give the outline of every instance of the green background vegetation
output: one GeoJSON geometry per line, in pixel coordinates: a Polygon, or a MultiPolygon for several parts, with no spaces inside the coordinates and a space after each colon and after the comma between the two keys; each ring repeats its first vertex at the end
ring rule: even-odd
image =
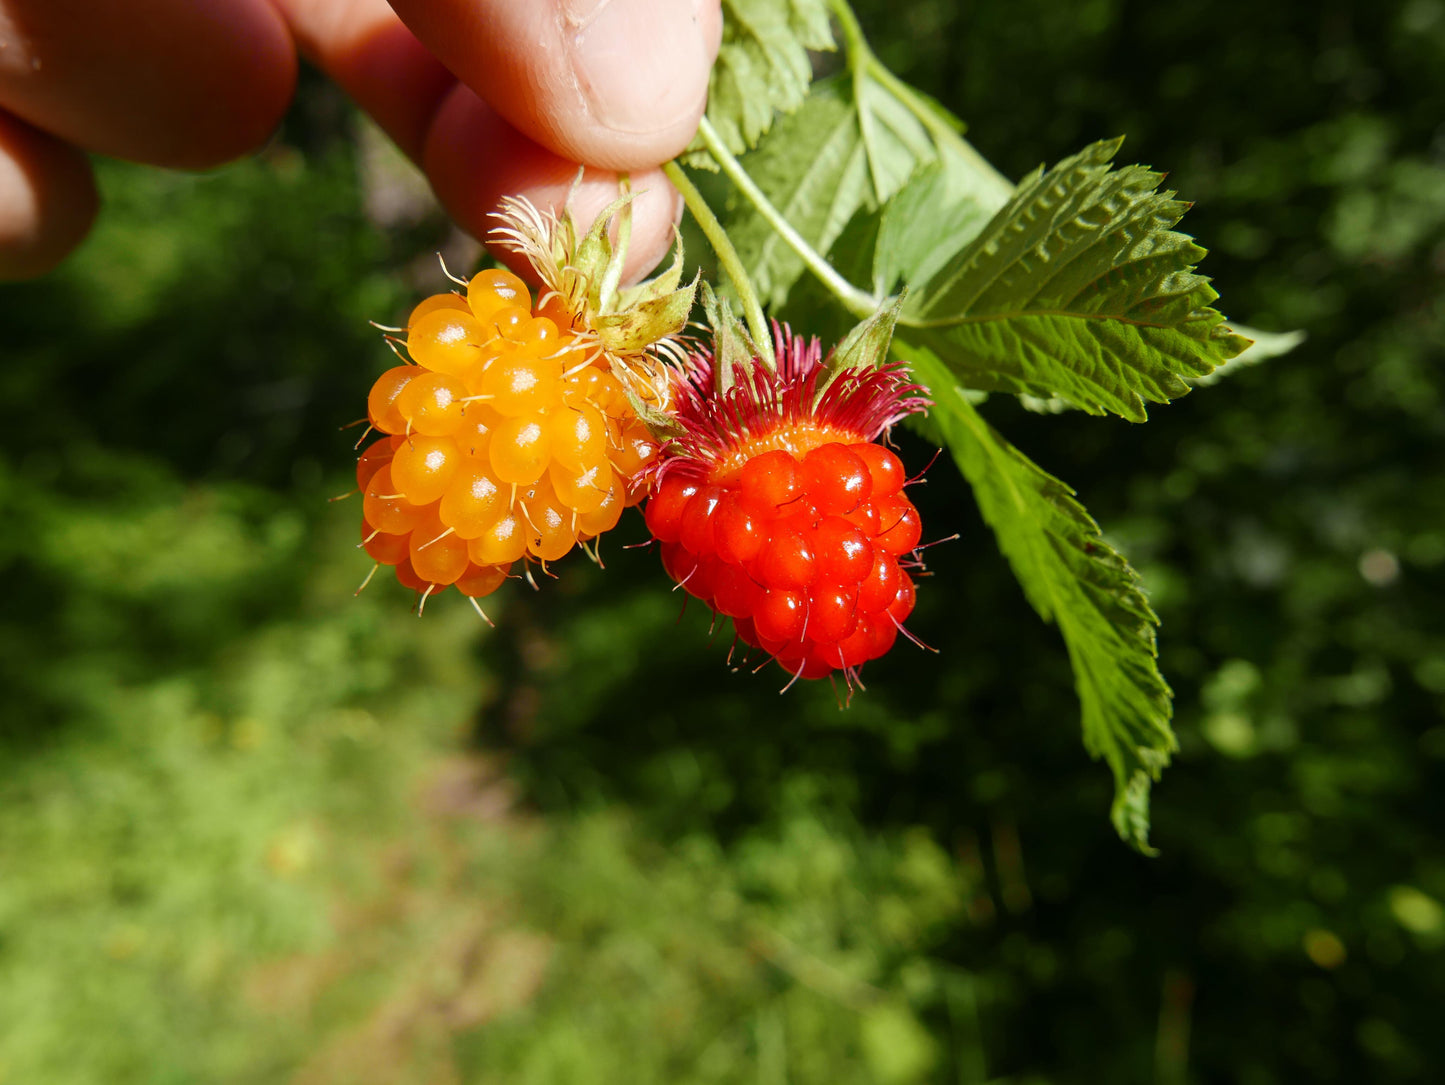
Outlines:
{"type": "MultiPolygon", "coordinates": [[[[265,154],[202,178],[103,164],[106,215],[82,253],[44,281],[0,289],[4,610],[0,637],[0,1083],[394,1082],[1405,1082],[1439,1075],[1445,983],[1445,803],[1445,403],[1445,3],[1149,5],[1116,0],[868,3],[859,10],[883,60],[967,118],[973,143],[1011,177],[1107,135],[1128,134],[1124,157],[1171,170],[1229,315],[1265,328],[1309,331],[1301,349],[1153,412],[1150,423],[1030,414],[995,396],[987,414],[1043,466],[1068,480],[1142,571],[1163,621],[1162,664],[1177,693],[1181,754],[1154,794],[1154,861],[1129,852],[1108,827],[1109,774],[1082,753],[1071,678],[1056,633],[1034,619],[946,460],[916,492],[932,534],[963,537],[933,551],[914,626],[939,657],[902,647],[867,672],[868,691],[841,713],[825,683],[777,695],[781,674],[732,672],[696,607],[682,616],[631,516],[605,549],[606,575],[574,557],[538,595],[514,583],[497,596],[493,632],[453,595],[411,618],[407,592],[379,582],[357,600],[356,505],[324,500],[349,485],[349,422],[388,356],[365,320],[394,318],[438,283],[429,252],[456,243],[330,90],[312,82],[265,154]]],[[[921,467],[931,450],[905,435],[906,459],[921,467]]]]}

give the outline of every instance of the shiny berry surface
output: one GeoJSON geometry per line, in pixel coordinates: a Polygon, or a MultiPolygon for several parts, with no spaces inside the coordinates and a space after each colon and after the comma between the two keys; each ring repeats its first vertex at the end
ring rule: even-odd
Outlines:
{"type": "Polygon", "coordinates": [[[893,452],[875,443],[828,441],[814,444],[801,455],[783,448],[765,449],[709,479],[681,473],[665,474],[645,506],[645,521],[661,546],[664,569],[687,592],[733,620],[741,640],[775,658],[793,676],[812,679],[845,670],[851,678],[859,666],[888,652],[914,604],[914,586],[909,570],[921,527],[917,510],[902,490],[903,468],[893,452]]]}
{"type": "Polygon", "coordinates": [[[421,593],[452,584],[474,599],[498,589],[516,561],[548,563],[616,526],[624,508],[641,500],[647,489],[643,476],[658,454],[658,443],[637,419],[623,389],[594,340],[576,334],[572,315],[552,297],[539,309],[525,283],[510,271],[489,268],[472,277],[463,293],[435,294],[416,305],[392,341],[414,364],[394,366],[378,377],[368,397],[368,420],[383,436],[367,445],[357,462],[356,478],[363,495],[363,549],[375,562],[394,567],[398,580],[421,593]]]}
{"type": "Polygon", "coordinates": [[[380,468],[389,464],[395,449],[402,439],[397,437],[384,437],[369,445],[357,461],[356,470],[357,487],[364,493],[371,480],[380,468]]]}
{"type": "Polygon", "coordinates": [[[396,491],[415,505],[428,505],[440,499],[451,484],[463,460],[463,453],[451,437],[415,435],[405,439],[395,451],[390,466],[390,475],[396,491]]]}
{"type": "Polygon", "coordinates": [[[377,379],[368,395],[368,420],[373,428],[387,434],[400,434],[406,431],[407,422],[396,404],[397,398],[414,377],[424,371],[416,366],[397,366],[388,370],[377,379]]]}

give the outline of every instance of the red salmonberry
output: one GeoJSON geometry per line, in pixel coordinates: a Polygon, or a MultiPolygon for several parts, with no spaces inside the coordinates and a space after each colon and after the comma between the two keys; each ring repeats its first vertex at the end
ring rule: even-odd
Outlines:
{"type": "Polygon", "coordinates": [[[827,380],[818,341],[805,342],[779,327],[776,372],[754,359],[725,392],[714,390],[714,357],[705,351],[691,356],[672,414],[684,433],[666,444],[649,475],[655,485],[645,509],[646,523],[661,546],[664,569],[686,592],[733,619],[739,639],[775,658],[793,677],[816,678],[841,670],[851,687],[860,665],[887,652],[914,603],[913,553],[919,541],[919,514],[902,489],[906,474],[896,454],[876,442],[889,426],[927,404],[900,364],[848,370],[827,380]]]}

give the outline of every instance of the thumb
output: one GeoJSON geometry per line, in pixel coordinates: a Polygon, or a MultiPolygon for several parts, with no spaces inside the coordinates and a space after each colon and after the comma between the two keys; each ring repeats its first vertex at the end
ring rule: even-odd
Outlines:
{"type": "Polygon", "coordinates": [[[709,71],[716,56],[721,32],[720,0],[391,0],[392,6],[422,42],[511,125],[565,158],[614,170],[652,167],[677,155],[691,139],[705,105],[709,71]]]}

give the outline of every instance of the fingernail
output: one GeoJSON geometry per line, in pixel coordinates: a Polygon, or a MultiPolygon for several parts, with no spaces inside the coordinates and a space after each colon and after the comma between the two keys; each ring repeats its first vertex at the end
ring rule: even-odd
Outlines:
{"type": "Polygon", "coordinates": [[[598,123],[615,131],[640,134],[660,131],[682,122],[700,110],[705,94],[709,60],[698,22],[689,5],[671,0],[573,0],[564,5],[571,38],[573,68],[581,91],[598,123]]]}

